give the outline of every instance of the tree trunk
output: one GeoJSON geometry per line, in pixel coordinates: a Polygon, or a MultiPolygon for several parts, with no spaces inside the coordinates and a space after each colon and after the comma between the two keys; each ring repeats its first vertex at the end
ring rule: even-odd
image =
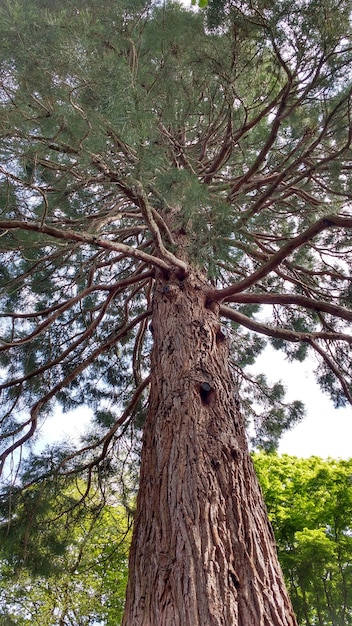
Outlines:
{"type": "Polygon", "coordinates": [[[130,560],[130,572],[123,626],[292,626],[297,625],[285,587],[276,552],[272,531],[247,447],[243,420],[239,411],[235,387],[229,364],[229,342],[217,314],[217,305],[206,307],[205,283],[194,273],[184,280],[173,277],[168,280],[159,277],[155,291],[152,324],[153,340],[150,404],[144,435],[139,493],[130,560]]]}

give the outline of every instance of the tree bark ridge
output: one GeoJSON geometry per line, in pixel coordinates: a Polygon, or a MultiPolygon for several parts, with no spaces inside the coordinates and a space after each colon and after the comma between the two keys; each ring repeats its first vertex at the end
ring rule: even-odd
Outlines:
{"type": "Polygon", "coordinates": [[[243,420],[239,412],[231,370],[228,364],[229,348],[226,332],[220,324],[218,303],[207,309],[206,284],[195,273],[184,280],[158,278],[155,292],[152,321],[153,343],[150,406],[145,427],[139,493],[130,561],[131,574],[122,626],[296,626],[276,554],[274,539],[247,447],[243,420]]]}

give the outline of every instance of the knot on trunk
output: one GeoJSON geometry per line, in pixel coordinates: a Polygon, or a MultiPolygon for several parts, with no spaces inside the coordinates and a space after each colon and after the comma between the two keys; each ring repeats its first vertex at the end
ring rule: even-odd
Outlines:
{"type": "Polygon", "coordinates": [[[166,296],[169,300],[174,299],[177,295],[179,291],[179,287],[177,285],[173,284],[167,284],[169,285],[164,285],[162,288],[162,292],[164,296],[166,296]]]}
{"type": "Polygon", "coordinates": [[[221,342],[225,341],[228,335],[228,331],[226,327],[227,326],[221,325],[218,329],[216,333],[216,338],[217,342],[221,342]]]}

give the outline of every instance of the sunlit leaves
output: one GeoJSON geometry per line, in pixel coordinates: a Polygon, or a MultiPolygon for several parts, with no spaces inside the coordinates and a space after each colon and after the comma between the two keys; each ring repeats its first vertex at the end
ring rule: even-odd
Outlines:
{"type": "MultiPolygon", "coordinates": [[[[82,494],[83,484],[66,488],[61,494],[49,489],[50,481],[39,500],[15,492],[13,504],[17,511],[17,519],[1,545],[1,601],[0,618],[19,626],[29,623],[51,626],[59,614],[69,620],[72,626],[91,626],[98,621],[103,624],[117,623],[122,613],[127,573],[126,556],[129,544],[125,516],[120,505],[112,500],[103,510],[99,508],[99,497],[90,497],[82,511],[72,508],[82,494]],[[33,522],[40,531],[32,545],[27,544],[27,559],[17,571],[15,576],[7,558],[22,560],[26,543],[26,526],[33,522]],[[51,550],[47,552],[54,531],[56,535],[51,550]],[[42,560],[50,554],[50,560],[42,560]]],[[[259,477],[278,547],[280,560],[300,626],[309,626],[319,620],[325,624],[352,625],[351,605],[352,557],[351,523],[352,515],[352,461],[324,460],[317,457],[303,459],[287,456],[256,454],[253,460],[259,477]]],[[[104,472],[111,484],[108,462],[100,470],[101,478],[104,472]]],[[[2,516],[8,513],[2,508],[2,516]]]]}
{"type": "MultiPolygon", "coordinates": [[[[3,521],[0,531],[2,536],[0,568],[1,590],[0,620],[19,625],[30,623],[49,626],[59,619],[76,626],[92,626],[98,622],[106,624],[117,623],[122,615],[127,574],[127,559],[130,538],[128,520],[124,509],[115,499],[113,487],[109,488],[109,500],[104,502],[104,494],[100,492],[97,481],[88,496],[83,482],[77,484],[49,481],[38,488],[29,489],[24,496],[15,490],[11,500],[16,510],[16,520],[9,526],[3,521]],[[76,506],[81,502],[85,503],[80,507],[76,506]]],[[[3,499],[2,520],[10,513],[5,506],[10,501],[3,499]]],[[[103,478],[102,470],[98,476],[98,481],[103,478]]],[[[107,480],[106,466],[103,479],[107,480]]]]}
{"type": "Polygon", "coordinates": [[[254,455],[254,463],[260,480],[269,514],[274,530],[281,563],[299,624],[305,626],[316,623],[351,625],[352,621],[351,607],[352,603],[351,591],[352,573],[351,563],[352,553],[351,525],[352,513],[352,461],[334,460],[323,460],[316,457],[301,459],[287,456],[265,455],[254,455]]]}

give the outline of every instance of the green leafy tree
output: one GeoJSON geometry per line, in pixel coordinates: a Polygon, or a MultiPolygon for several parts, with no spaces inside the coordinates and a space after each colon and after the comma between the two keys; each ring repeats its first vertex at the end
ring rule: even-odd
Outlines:
{"type": "Polygon", "coordinates": [[[270,519],[273,525],[278,548],[279,557],[299,624],[305,626],[320,624],[327,626],[349,626],[352,622],[352,460],[323,460],[317,457],[303,459],[287,456],[258,454],[254,456],[255,467],[262,487],[270,519]]]}
{"type": "MultiPolygon", "coordinates": [[[[127,575],[126,569],[129,540],[126,520],[111,491],[109,498],[111,504],[103,506],[100,494],[96,493],[82,516],[82,508],[78,509],[73,519],[67,519],[67,511],[72,518],[72,505],[79,503],[82,495],[78,490],[63,491],[61,486],[59,499],[43,502],[32,519],[39,531],[34,544],[27,546],[26,560],[17,539],[27,534],[29,510],[28,503],[38,502],[38,498],[17,492],[21,504],[15,508],[22,513],[1,538],[3,547],[13,540],[2,563],[1,607],[0,623],[10,623],[10,614],[14,624],[51,624],[60,618],[69,624],[120,623],[127,575]],[[52,538],[54,534],[58,554],[54,558],[52,538]],[[62,510],[66,511],[64,524],[62,510]]],[[[279,557],[300,626],[308,626],[316,623],[335,626],[351,624],[352,554],[351,522],[352,516],[352,461],[323,460],[317,457],[302,459],[285,455],[254,454],[254,464],[261,485],[276,539],[279,557]]]]}
{"type": "Polygon", "coordinates": [[[130,527],[124,506],[119,505],[112,486],[102,492],[101,485],[95,481],[94,489],[82,500],[86,486],[82,484],[74,485],[71,480],[64,485],[62,480],[52,482],[43,489],[43,484],[34,486],[24,492],[19,488],[13,495],[13,505],[16,511],[16,517],[9,526],[3,525],[0,529],[1,550],[0,573],[0,624],[51,626],[55,624],[69,626],[92,626],[96,624],[119,624],[122,618],[128,567],[128,554],[130,542],[130,527]]]}
{"type": "Polygon", "coordinates": [[[144,0],[104,2],[33,0],[30,4],[12,0],[1,4],[1,140],[0,193],[2,342],[1,346],[2,438],[1,464],[11,497],[11,483],[16,483],[20,449],[35,440],[41,424],[59,402],[65,410],[86,404],[94,410],[94,424],[80,447],[68,444],[33,461],[21,483],[28,488],[54,476],[77,474],[88,481],[125,450],[136,463],[142,446],[140,484],[131,553],[124,624],[232,624],[295,625],[260,492],[248,452],[245,427],[263,404],[261,416],[255,420],[255,443],[271,449],[282,432],[304,416],[301,403],[285,404],[283,384],[268,385],[265,375],[250,379],[245,368],[264,347],[266,337],[290,358],[303,359],[314,352],[320,360],[316,377],[338,407],[352,400],[350,368],[351,266],[350,98],[351,92],[350,1],[243,3],[235,0],[224,4],[216,22],[174,4],[159,5],[144,0]]]}

